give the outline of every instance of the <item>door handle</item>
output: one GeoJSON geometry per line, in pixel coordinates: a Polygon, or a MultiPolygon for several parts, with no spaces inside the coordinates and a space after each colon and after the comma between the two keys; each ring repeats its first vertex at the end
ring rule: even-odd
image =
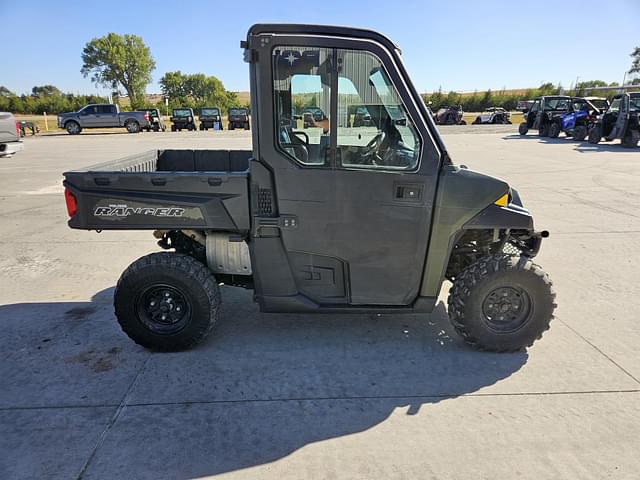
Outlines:
{"type": "Polygon", "coordinates": [[[420,202],[422,199],[423,185],[419,184],[414,184],[396,183],[394,186],[394,198],[398,200],[414,202],[420,202]]]}

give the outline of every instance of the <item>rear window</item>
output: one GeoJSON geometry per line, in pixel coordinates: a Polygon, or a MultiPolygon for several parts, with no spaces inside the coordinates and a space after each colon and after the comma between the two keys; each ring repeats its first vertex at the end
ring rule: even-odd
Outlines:
{"type": "Polygon", "coordinates": [[[191,111],[188,109],[174,109],[173,112],[173,116],[178,117],[186,117],[191,116],[191,111]]]}
{"type": "Polygon", "coordinates": [[[245,109],[241,109],[233,108],[235,109],[230,109],[229,113],[231,114],[229,115],[246,115],[247,111],[245,109]]]}
{"type": "Polygon", "coordinates": [[[218,109],[216,108],[205,108],[201,109],[201,115],[204,116],[217,116],[220,114],[218,109]]]}

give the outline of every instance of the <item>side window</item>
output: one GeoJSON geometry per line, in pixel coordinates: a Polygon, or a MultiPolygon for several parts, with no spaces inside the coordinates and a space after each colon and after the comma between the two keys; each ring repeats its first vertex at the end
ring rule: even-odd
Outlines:
{"type": "Polygon", "coordinates": [[[91,115],[96,114],[96,106],[86,106],[82,111],[82,115],[91,115]]]}
{"type": "Polygon", "coordinates": [[[288,47],[284,48],[274,48],[272,57],[274,77],[273,81],[277,131],[277,144],[283,152],[301,164],[309,166],[329,166],[329,148],[331,84],[331,73],[332,49],[312,47],[288,47]]]}
{"type": "Polygon", "coordinates": [[[421,141],[402,101],[379,59],[371,53],[351,50],[338,50],[338,60],[339,70],[338,77],[337,144],[339,165],[348,168],[407,170],[414,170],[419,162],[421,141]]]}
{"type": "Polygon", "coordinates": [[[531,107],[530,112],[536,112],[538,111],[540,107],[540,103],[539,101],[535,101],[531,107]]]}
{"type": "Polygon", "coordinates": [[[98,106],[97,107],[97,113],[100,114],[108,114],[115,113],[115,112],[111,110],[116,108],[110,105],[100,105],[98,106]]]}

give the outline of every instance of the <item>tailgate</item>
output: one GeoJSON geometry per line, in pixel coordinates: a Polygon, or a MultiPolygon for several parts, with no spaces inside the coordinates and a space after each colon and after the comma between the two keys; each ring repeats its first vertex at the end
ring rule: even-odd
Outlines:
{"type": "Polygon", "coordinates": [[[245,151],[219,151],[168,150],[142,154],[109,164],[98,165],[87,170],[66,172],[63,184],[75,200],[75,212],[66,198],[71,217],[68,223],[71,228],[92,230],[161,229],[192,229],[215,230],[245,233],[249,230],[248,162],[251,152],[245,151]]]}

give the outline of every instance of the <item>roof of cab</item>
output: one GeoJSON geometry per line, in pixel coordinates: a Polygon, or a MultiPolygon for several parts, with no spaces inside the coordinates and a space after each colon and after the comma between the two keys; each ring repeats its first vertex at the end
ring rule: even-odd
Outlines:
{"type": "Polygon", "coordinates": [[[267,33],[280,34],[299,34],[322,35],[337,36],[358,39],[367,39],[376,41],[382,44],[389,49],[401,51],[399,47],[387,37],[378,32],[367,29],[330,25],[287,24],[254,24],[249,30],[247,36],[256,35],[267,33]]]}

